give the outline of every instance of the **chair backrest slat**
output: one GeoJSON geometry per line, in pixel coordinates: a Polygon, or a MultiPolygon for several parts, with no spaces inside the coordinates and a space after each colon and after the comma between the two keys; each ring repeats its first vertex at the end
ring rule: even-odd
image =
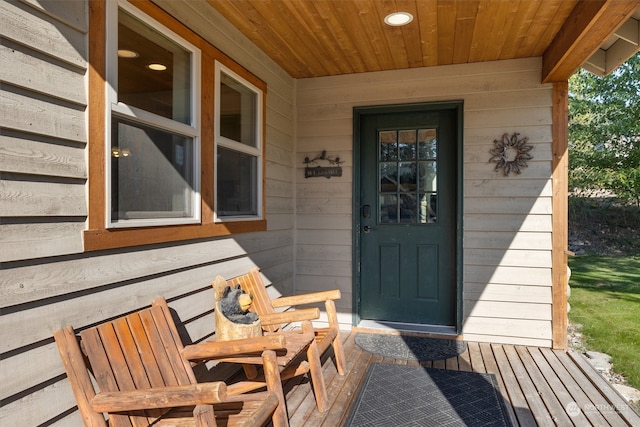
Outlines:
{"type": "Polygon", "coordinates": [[[157,359],[154,355],[143,325],[139,315],[131,315],[127,317],[127,322],[131,332],[135,344],[135,348],[141,359],[141,362],[145,369],[147,379],[150,386],[160,388],[166,385],[163,378],[157,363],[157,359]]]}
{"type": "Polygon", "coordinates": [[[166,302],[163,298],[159,298],[153,301],[153,306],[149,309],[159,331],[162,341],[166,348],[171,350],[166,352],[180,385],[196,384],[197,380],[191,366],[190,362],[182,357],[182,351],[184,347],[166,302]]]}
{"type": "MultiPolygon", "coordinates": [[[[80,333],[84,347],[91,365],[97,374],[96,381],[100,391],[121,391],[159,387],[195,384],[196,380],[189,364],[181,355],[182,344],[165,300],[157,299],[153,306],[86,330],[80,333]]],[[[126,427],[151,424],[166,411],[162,410],[153,411],[137,411],[128,415],[110,414],[110,425],[126,427]]]]}
{"type": "MultiPolygon", "coordinates": [[[[139,345],[140,343],[144,347],[145,340],[139,343],[134,334],[134,330],[132,326],[139,317],[136,312],[124,318],[115,319],[112,323],[130,375],[133,382],[133,389],[142,389],[151,388],[151,383],[149,377],[149,370],[157,365],[151,360],[143,360],[139,345]]],[[[161,410],[154,410],[144,411],[150,422],[162,416],[166,411],[161,410]]],[[[143,418],[131,420],[133,424],[144,423],[143,418]]]]}
{"type": "MultiPolygon", "coordinates": [[[[117,340],[123,354],[125,362],[133,383],[130,387],[135,389],[144,388],[150,388],[150,383],[146,373],[144,365],[137,347],[136,342],[129,324],[126,318],[120,318],[112,322],[117,340]]],[[[127,317],[136,317],[132,315],[127,317]]]]}
{"type": "MultiPolygon", "coordinates": [[[[258,268],[252,268],[249,273],[227,280],[227,284],[232,287],[239,284],[246,293],[251,294],[253,300],[251,310],[259,314],[257,315],[274,313],[275,311],[271,304],[271,300],[269,296],[265,285],[259,270],[258,268]]],[[[281,327],[281,325],[263,325],[263,329],[269,332],[277,332],[281,327]]]]}
{"type": "MultiPolygon", "coordinates": [[[[129,371],[126,367],[126,362],[116,337],[112,322],[110,322],[81,332],[82,344],[95,374],[95,378],[99,391],[105,392],[134,389],[133,380],[129,371]]],[[[147,416],[141,411],[137,411],[128,415],[110,414],[109,425],[117,427],[134,427],[138,425],[149,424],[147,416]]]]}
{"type": "Polygon", "coordinates": [[[142,310],[139,314],[145,333],[148,345],[151,349],[151,353],[154,359],[153,362],[158,368],[162,376],[164,386],[174,386],[184,384],[176,374],[174,367],[163,342],[159,331],[149,310],[142,310]]]}

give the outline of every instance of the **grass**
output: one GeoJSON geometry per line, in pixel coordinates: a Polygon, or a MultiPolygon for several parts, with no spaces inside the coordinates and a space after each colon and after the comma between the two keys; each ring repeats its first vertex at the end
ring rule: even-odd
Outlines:
{"type": "Polygon", "coordinates": [[[611,355],[615,372],[623,375],[632,387],[640,389],[640,255],[618,257],[587,254],[570,258],[569,262],[572,272],[570,280],[571,290],[569,319],[573,323],[581,324],[586,345],[588,349],[605,353],[611,355]]]}

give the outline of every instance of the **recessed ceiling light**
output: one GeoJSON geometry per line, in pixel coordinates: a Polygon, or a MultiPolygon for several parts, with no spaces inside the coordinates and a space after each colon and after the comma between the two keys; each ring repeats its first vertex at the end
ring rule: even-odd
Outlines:
{"type": "Polygon", "coordinates": [[[125,58],[136,58],[140,55],[136,52],[131,50],[123,49],[119,49],[118,52],[118,57],[125,58]]]}
{"type": "Polygon", "coordinates": [[[388,15],[384,18],[384,22],[388,25],[393,26],[401,26],[405,25],[409,23],[413,20],[413,15],[407,12],[395,12],[388,15]]]}
{"type": "Polygon", "coordinates": [[[147,64],[147,68],[154,71],[163,71],[167,69],[167,68],[165,65],[157,63],[153,63],[148,65],[147,64]]]}

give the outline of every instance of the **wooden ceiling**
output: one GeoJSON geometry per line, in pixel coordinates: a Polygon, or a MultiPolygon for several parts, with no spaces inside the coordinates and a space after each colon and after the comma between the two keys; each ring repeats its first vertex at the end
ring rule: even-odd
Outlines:
{"type": "Polygon", "coordinates": [[[208,2],[294,78],[304,78],[375,71],[543,56],[543,82],[565,80],[591,56],[640,5],[639,0],[383,0],[208,0],[208,2]],[[383,23],[384,17],[394,11],[410,12],[415,17],[411,23],[402,27],[390,27],[383,23]]]}

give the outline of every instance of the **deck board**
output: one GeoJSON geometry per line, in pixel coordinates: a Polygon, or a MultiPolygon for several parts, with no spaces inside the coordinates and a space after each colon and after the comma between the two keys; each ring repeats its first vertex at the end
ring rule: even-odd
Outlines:
{"type": "Polygon", "coordinates": [[[508,398],[507,402],[509,403],[511,408],[514,413],[516,419],[511,418],[512,424],[527,427],[534,427],[537,425],[522,390],[504,350],[503,346],[499,345],[492,346],[498,367],[502,377],[504,390],[502,392],[507,394],[508,398]]]}
{"type": "Polygon", "coordinates": [[[517,422],[514,410],[510,404],[504,381],[491,345],[487,343],[480,343],[480,348],[487,372],[487,373],[494,374],[498,383],[503,404],[506,411],[506,415],[509,419],[511,423],[515,425],[517,422]]]}
{"type": "Polygon", "coordinates": [[[578,354],[544,348],[482,343],[468,343],[467,351],[455,358],[430,362],[420,362],[383,358],[360,349],[354,341],[355,334],[343,332],[341,336],[343,340],[347,362],[347,375],[338,376],[331,353],[325,356],[323,366],[329,399],[329,409],[322,414],[317,411],[311,385],[306,379],[288,382],[285,386],[291,427],[341,426],[345,422],[362,381],[371,363],[378,362],[430,367],[442,369],[489,373],[496,376],[508,417],[514,426],[603,426],[640,426],[640,416],[629,407],[615,390],[578,354]],[[588,410],[572,416],[567,414],[566,407],[573,402],[588,410]]]}
{"type": "Polygon", "coordinates": [[[562,404],[557,399],[554,392],[551,387],[547,382],[544,377],[539,366],[535,362],[529,350],[525,347],[517,347],[516,350],[520,357],[536,389],[548,411],[551,418],[556,424],[564,426],[569,426],[573,425],[572,421],[565,411],[562,404]]]}
{"type": "Polygon", "coordinates": [[[552,368],[547,360],[542,354],[538,348],[527,348],[528,352],[531,357],[546,381],[550,390],[554,395],[549,398],[554,398],[554,405],[560,404],[560,409],[558,410],[563,418],[560,420],[563,422],[572,422],[576,425],[588,425],[589,422],[582,411],[575,415],[569,416],[566,411],[570,404],[575,402],[571,395],[557,374],[552,368]]]}
{"type": "MultiPolygon", "coordinates": [[[[589,403],[597,407],[603,408],[610,404],[599,390],[579,368],[565,351],[554,351],[557,358],[562,364],[577,385],[589,399],[589,403]]],[[[609,425],[616,427],[627,426],[628,424],[617,414],[610,414],[606,419],[609,425]]]]}
{"type": "Polygon", "coordinates": [[[614,388],[610,387],[604,378],[598,374],[596,370],[588,363],[582,355],[572,352],[568,352],[569,356],[589,379],[602,393],[605,398],[610,404],[605,407],[607,413],[618,413],[629,425],[636,426],[640,426],[640,416],[630,408],[614,388]]]}
{"type": "Polygon", "coordinates": [[[555,426],[552,418],[536,388],[515,347],[506,345],[504,348],[507,358],[513,370],[516,379],[523,393],[525,402],[532,414],[537,425],[542,426],[555,426]]]}

